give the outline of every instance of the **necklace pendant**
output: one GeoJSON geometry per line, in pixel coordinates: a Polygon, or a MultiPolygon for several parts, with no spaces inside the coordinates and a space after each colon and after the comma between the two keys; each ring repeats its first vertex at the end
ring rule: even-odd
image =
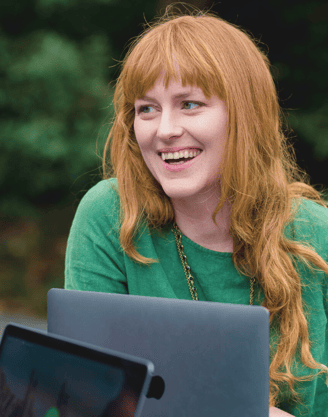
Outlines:
{"type": "MultiPolygon", "coordinates": [[[[194,282],[194,280],[191,274],[191,269],[187,262],[187,258],[183,251],[184,247],[181,242],[182,234],[175,221],[174,220],[173,227],[171,230],[175,236],[177,247],[182,263],[183,268],[184,268],[187,281],[190,291],[193,300],[199,301],[196,288],[194,282]]],[[[250,277],[250,305],[253,305],[253,298],[254,290],[253,286],[256,281],[256,277],[250,277]]]]}

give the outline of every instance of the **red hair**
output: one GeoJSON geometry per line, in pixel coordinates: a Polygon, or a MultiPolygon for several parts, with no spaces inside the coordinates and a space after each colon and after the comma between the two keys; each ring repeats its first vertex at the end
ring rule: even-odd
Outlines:
{"type": "Polygon", "coordinates": [[[324,207],[328,206],[321,193],[311,187],[307,174],[298,168],[292,146],[287,143],[285,115],[279,105],[277,93],[271,73],[269,60],[254,38],[242,28],[227,22],[212,13],[196,11],[194,15],[169,15],[170,5],[164,16],[153,23],[133,41],[123,61],[122,70],[115,87],[114,102],[116,115],[104,149],[103,160],[103,179],[117,177],[121,208],[120,242],[127,255],[140,264],[151,264],[159,261],[141,256],[134,247],[133,238],[143,219],[147,221],[148,226],[159,231],[166,224],[173,221],[175,216],[171,201],[145,164],[134,134],[134,102],[152,88],[163,72],[166,89],[171,79],[178,80],[180,75],[182,84],[200,87],[207,98],[215,94],[225,102],[229,115],[224,163],[219,183],[221,198],[213,215],[213,221],[227,199],[232,203],[230,232],[233,236],[234,244],[232,259],[237,270],[249,277],[256,277],[265,294],[265,301],[261,304],[270,311],[270,325],[276,317],[280,320],[280,340],[275,355],[271,346],[272,359],[270,366],[270,405],[275,407],[280,383],[287,381],[293,394],[298,401],[299,397],[293,387],[296,381],[310,380],[322,373],[328,373],[328,369],[315,361],[311,354],[307,320],[303,309],[301,289],[303,285],[290,256],[295,256],[310,268],[314,265],[328,275],[328,265],[311,247],[285,238],[283,232],[285,226],[293,220],[301,198],[312,200],[324,207]],[[291,366],[299,341],[301,342],[301,360],[310,369],[321,369],[319,374],[296,378],[291,372],[291,366]],[[178,76],[172,59],[173,55],[177,59],[179,71],[178,76]],[[285,367],[285,372],[280,372],[281,367],[285,367]],[[106,155],[110,146],[110,156],[106,155]]]}

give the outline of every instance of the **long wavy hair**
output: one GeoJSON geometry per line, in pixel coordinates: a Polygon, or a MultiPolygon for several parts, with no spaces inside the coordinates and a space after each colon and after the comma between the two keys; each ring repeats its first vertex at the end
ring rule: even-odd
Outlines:
{"type": "MultiPolygon", "coordinates": [[[[123,61],[120,75],[117,80],[114,95],[115,116],[103,153],[103,179],[117,178],[118,191],[121,204],[120,219],[120,243],[127,255],[137,263],[149,265],[160,261],[144,257],[136,251],[133,241],[142,219],[146,219],[148,226],[156,231],[176,219],[172,203],[146,165],[135,137],[133,125],[135,115],[134,102],[152,88],[163,73],[165,89],[171,80],[181,80],[182,84],[200,87],[208,99],[214,94],[225,102],[229,115],[224,162],[218,182],[221,198],[212,217],[215,224],[215,216],[227,200],[232,203],[230,232],[233,237],[233,250],[232,259],[237,270],[248,277],[256,277],[264,292],[265,300],[262,305],[270,311],[270,326],[275,316],[279,318],[280,341],[270,364],[270,406],[276,406],[280,383],[287,382],[296,401],[301,401],[294,387],[295,381],[307,381],[323,373],[328,373],[328,368],[316,362],[311,354],[307,319],[303,308],[301,289],[303,285],[292,259],[294,255],[311,269],[314,265],[328,275],[328,265],[309,245],[286,239],[283,233],[285,226],[293,220],[301,197],[310,200],[328,208],[323,192],[316,191],[310,184],[308,175],[298,167],[292,145],[288,143],[286,117],[278,102],[278,98],[268,58],[252,35],[237,25],[229,23],[211,12],[197,9],[182,14],[172,12],[172,3],[162,17],[158,18],[133,40],[123,61]],[[301,360],[309,368],[322,370],[315,375],[295,377],[290,368],[300,341],[301,343],[301,360]],[[173,55],[178,63],[179,75],[172,59],[173,55]]],[[[274,353],[270,345],[270,355],[274,353]]]]}

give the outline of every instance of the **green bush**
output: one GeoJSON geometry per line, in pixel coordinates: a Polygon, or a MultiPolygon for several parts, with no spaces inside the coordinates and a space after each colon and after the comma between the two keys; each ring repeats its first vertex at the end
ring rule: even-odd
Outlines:
{"type": "Polygon", "coordinates": [[[17,3],[0,5],[1,26],[0,37],[0,167],[0,213],[11,215],[20,215],[32,212],[36,203],[45,202],[56,203],[69,194],[71,189],[82,190],[90,185],[90,171],[99,181],[102,150],[109,130],[113,115],[112,99],[113,91],[110,82],[118,68],[118,59],[127,40],[135,35],[136,26],[140,24],[145,9],[153,13],[153,3],[141,1],[131,2],[127,9],[127,2],[104,0],[77,0],[73,2],[64,0],[21,0],[17,3]]]}

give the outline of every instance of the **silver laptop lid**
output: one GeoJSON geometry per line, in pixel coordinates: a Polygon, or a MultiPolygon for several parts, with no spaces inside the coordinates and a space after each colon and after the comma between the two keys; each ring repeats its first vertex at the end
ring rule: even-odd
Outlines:
{"type": "Polygon", "coordinates": [[[142,417],[197,417],[203,416],[262,417],[269,414],[269,371],[270,361],[269,346],[270,340],[269,311],[263,307],[256,306],[185,300],[58,289],[51,289],[48,293],[47,316],[49,332],[148,359],[154,363],[155,375],[159,375],[165,381],[165,391],[160,399],[146,398],[142,412],[142,417]]]}

